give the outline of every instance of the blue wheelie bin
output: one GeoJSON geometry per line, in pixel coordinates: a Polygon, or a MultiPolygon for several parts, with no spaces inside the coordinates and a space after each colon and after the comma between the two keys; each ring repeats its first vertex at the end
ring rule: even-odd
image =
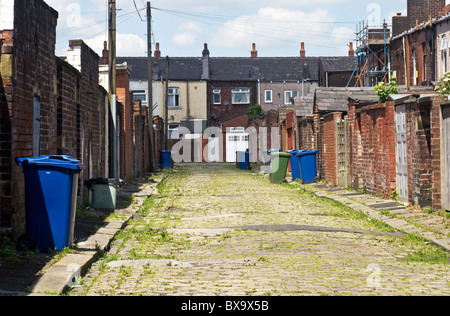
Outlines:
{"type": "Polygon", "coordinates": [[[161,160],[162,168],[164,169],[168,169],[173,167],[171,155],[171,151],[169,150],[162,150],[161,153],[161,160]]]}
{"type": "Polygon", "coordinates": [[[250,170],[250,154],[248,151],[244,152],[241,152],[237,151],[236,154],[236,166],[238,169],[245,170],[250,170]]]}
{"type": "Polygon", "coordinates": [[[25,179],[26,223],[27,234],[20,239],[24,242],[20,245],[25,244],[31,250],[37,248],[42,252],[46,252],[50,250],[55,250],[59,252],[65,248],[72,247],[76,212],[76,202],[78,186],[78,176],[85,167],[80,161],[69,156],[44,156],[37,158],[17,158],[16,163],[23,168],[25,179]]]}
{"type": "Polygon", "coordinates": [[[291,156],[290,160],[290,163],[292,176],[292,180],[294,181],[298,179],[301,179],[300,160],[300,157],[296,154],[304,152],[304,150],[293,150],[288,152],[293,155],[291,156]]]}
{"type": "Polygon", "coordinates": [[[318,150],[307,150],[305,151],[299,152],[295,155],[299,157],[300,169],[300,178],[304,184],[314,183],[317,176],[317,156],[318,150]]]}

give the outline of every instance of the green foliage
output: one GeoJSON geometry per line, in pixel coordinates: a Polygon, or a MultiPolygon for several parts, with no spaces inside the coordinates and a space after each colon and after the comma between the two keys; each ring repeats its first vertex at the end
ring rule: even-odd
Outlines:
{"type": "Polygon", "coordinates": [[[249,107],[247,113],[249,121],[253,120],[254,119],[259,119],[264,117],[265,115],[265,114],[262,109],[262,107],[258,104],[249,107]]]}
{"type": "Polygon", "coordinates": [[[398,85],[396,77],[392,76],[391,78],[391,82],[387,84],[383,82],[379,82],[377,86],[375,86],[375,90],[380,99],[380,104],[383,103],[387,102],[389,99],[389,95],[392,94],[398,94],[398,85]]]}
{"type": "Polygon", "coordinates": [[[443,79],[436,85],[435,90],[440,95],[446,95],[450,94],[450,72],[449,72],[445,74],[443,79]]]}

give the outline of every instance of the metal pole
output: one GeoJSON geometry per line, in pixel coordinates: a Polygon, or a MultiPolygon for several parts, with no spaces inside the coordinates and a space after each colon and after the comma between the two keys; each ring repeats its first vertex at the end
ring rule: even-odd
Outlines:
{"type": "Polygon", "coordinates": [[[149,167],[150,171],[153,171],[155,164],[155,155],[154,140],[153,117],[153,87],[152,83],[153,79],[152,70],[152,58],[151,35],[151,3],[147,1],[147,24],[148,58],[148,99],[147,103],[149,108],[147,112],[148,114],[148,122],[149,140],[150,144],[149,149],[149,167]]]}
{"type": "Polygon", "coordinates": [[[164,124],[165,128],[164,126],[165,131],[164,132],[165,138],[165,142],[164,149],[168,151],[168,106],[169,108],[168,94],[169,86],[168,88],[169,80],[169,65],[170,61],[169,56],[166,56],[166,74],[165,83],[166,81],[165,88],[165,95],[164,124]]]}
{"type": "Polygon", "coordinates": [[[112,142],[111,147],[111,155],[112,173],[110,176],[113,178],[118,178],[117,153],[117,115],[116,92],[116,0],[109,0],[109,58],[108,62],[109,66],[109,98],[111,110],[112,122],[112,131],[113,137],[111,137],[112,142]]]}

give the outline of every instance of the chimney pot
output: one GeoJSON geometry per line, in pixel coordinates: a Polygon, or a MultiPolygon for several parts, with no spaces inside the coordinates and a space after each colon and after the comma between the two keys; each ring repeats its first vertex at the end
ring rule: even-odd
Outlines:
{"type": "Polygon", "coordinates": [[[155,59],[159,59],[161,57],[160,44],[158,43],[156,43],[155,57],[155,59]]]}
{"type": "Polygon", "coordinates": [[[257,56],[256,45],[254,42],[252,45],[251,58],[256,58],[257,56]]]}
{"type": "Polygon", "coordinates": [[[349,57],[354,57],[355,55],[355,53],[353,47],[353,42],[350,42],[349,46],[350,44],[350,46],[348,54],[349,57]]]}
{"type": "Polygon", "coordinates": [[[102,52],[102,65],[108,65],[109,63],[109,56],[108,45],[107,41],[104,41],[104,48],[102,52]]]}
{"type": "Polygon", "coordinates": [[[300,57],[306,57],[305,44],[304,42],[301,42],[301,44],[300,57]]]}

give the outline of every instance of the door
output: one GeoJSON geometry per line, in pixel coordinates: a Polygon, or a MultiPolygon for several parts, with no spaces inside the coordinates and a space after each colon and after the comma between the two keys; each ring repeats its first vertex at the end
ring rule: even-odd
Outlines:
{"type": "Polygon", "coordinates": [[[397,189],[397,193],[400,201],[408,202],[408,186],[407,163],[407,155],[406,132],[406,105],[401,105],[396,107],[395,117],[396,127],[396,149],[397,189]]]}
{"type": "Polygon", "coordinates": [[[443,196],[442,203],[443,201],[443,206],[446,210],[450,210],[450,105],[442,105],[442,134],[443,148],[444,154],[440,156],[444,158],[444,171],[442,174],[443,191],[443,196]]]}
{"type": "Polygon", "coordinates": [[[249,138],[249,134],[245,133],[245,129],[243,128],[231,128],[230,133],[227,133],[226,140],[226,162],[236,162],[236,151],[246,151],[249,145],[248,142],[249,138]]]}
{"type": "Polygon", "coordinates": [[[209,137],[208,140],[208,162],[220,162],[220,142],[218,137],[209,137]]]}
{"type": "Polygon", "coordinates": [[[337,149],[336,147],[337,153],[337,186],[344,187],[348,185],[347,176],[347,124],[345,120],[341,122],[336,124],[336,139],[337,149]]]}

